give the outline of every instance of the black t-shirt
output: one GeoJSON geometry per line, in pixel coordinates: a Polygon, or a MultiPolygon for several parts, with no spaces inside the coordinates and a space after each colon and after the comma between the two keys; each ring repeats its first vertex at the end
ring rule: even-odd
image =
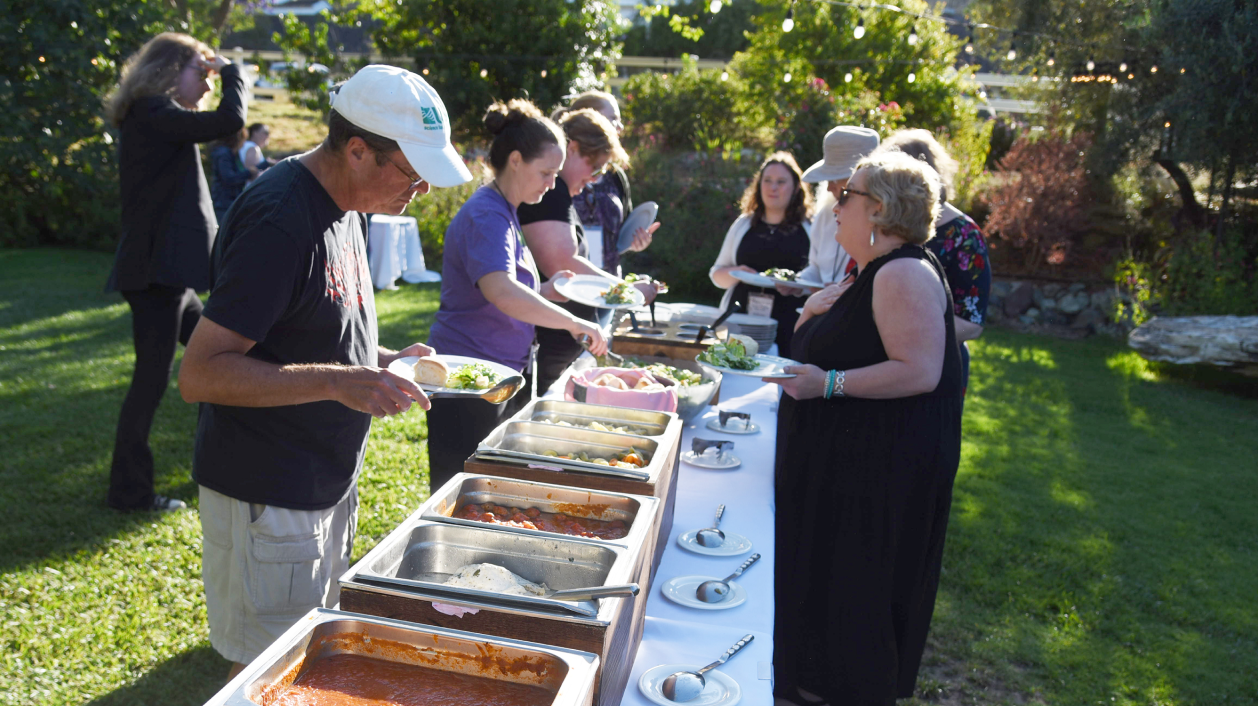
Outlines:
{"type": "MultiPolygon", "coordinates": [[[[279,365],[307,363],[377,365],[378,340],[374,297],[365,249],[366,221],[362,213],[341,211],[311,172],[293,157],[269,169],[236,201],[216,239],[211,261],[212,290],[202,316],[255,342],[248,356],[279,365]]],[[[355,481],[365,452],[371,417],[332,400],[280,407],[248,408],[205,403],[201,404],[192,477],[201,485],[239,500],[301,510],[326,509],[342,501],[355,481]]]]}
{"type": "MultiPolygon", "coordinates": [[[[589,249],[580,218],[567,185],[561,177],[556,177],[555,187],[547,192],[538,204],[522,204],[516,209],[521,226],[536,222],[547,221],[565,222],[573,226],[577,244],[577,254],[582,257],[589,257],[589,249]]],[[[571,302],[558,305],[584,320],[596,321],[596,310],[592,307],[571,302]]],[[[548,281],[554,273],[541,270],[539,263],[539,271],[542,277],[548,281]]]]}

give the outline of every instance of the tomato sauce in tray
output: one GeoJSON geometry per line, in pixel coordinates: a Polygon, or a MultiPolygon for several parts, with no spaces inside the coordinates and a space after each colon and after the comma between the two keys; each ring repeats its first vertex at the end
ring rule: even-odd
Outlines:
{"type": "Polygon", "coordinates": [[[371,658],[353,654],[339,654],[318,661],[311,665],[290,685],[281,689],[269,706],[482,706],[489,703],[498,706],[547,706],[553,702],[555,694],[540,687],[371,658]]]}
{"type": "Polygon", "coordinates": [[[570,514],[541,512],[537,507],[523,508],[473,504],[469,503],[456,510],[452,517],[498,525],[551,532],[580,537],[612,540],[624,538],[628,533],[629,528],[623,520],[602,521],[586,517],[576,517],[570,514]]]}

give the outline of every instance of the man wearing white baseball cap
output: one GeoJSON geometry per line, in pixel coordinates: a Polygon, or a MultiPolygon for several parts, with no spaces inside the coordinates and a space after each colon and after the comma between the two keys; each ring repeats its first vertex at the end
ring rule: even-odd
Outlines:
{"type": "Polygon", "coordinates": [[[810,236],[809,265],[796,277],[800,280],[827,284],[842,281],[855,264],[836,240],[837,224],[832,209],[860,160],[875,150],[879,144],[878,132],[868,128],[838,125],[827,133],[823,145],[823,159],[815,163],[803,173],[802,180],[810,183],[827,182],[828,195],[820,195],[814,207],[814,215],[810,236]]]}
{"type": "Polygon", "coordinates": [[[357,486],[372,418],[405,413],[413,404],[428,409],[428,400],[415,384],[386,370],[400,356],[432,354],[432,349],[418,342],[398,352],[379,345],[373,290],[365,253],[367,213],[397,214],[431,186],[455,186],[472,178],[451,144],[449,118],[439,96],[420,76],[402,69],[377,65],[364,68],[342,85],[333,100],[326,140],[311,152],[284,160],[263,173],[233,204],[219,230],[211,258],[211,295],[185,353],[178,383],[185,401],[201,403],[192,473],[200,488],[204,581],[211,645],[239,671],[313,606],[333,607],[340,600],[336,579],[347,569],[356,526],[357,486]]]}

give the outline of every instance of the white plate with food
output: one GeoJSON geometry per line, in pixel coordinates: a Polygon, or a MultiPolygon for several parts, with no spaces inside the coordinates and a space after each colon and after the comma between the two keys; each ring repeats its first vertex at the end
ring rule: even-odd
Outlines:
{"type": "Polygon", "coordinates": [[[425,357],[405,356],[394,360],[388,367],[389,371],[414,382],[423,390],[434,392],[464,393],[477,395],[506,378],[519,373],[504,365],[491,361],[464,356],[437,354],[425,357]]]}
{"type": "Polygon", "coordinates": [[[727,582],[730,587],[730,592],[724,599],[716,603],[707,603],[699,600],[696,594],[699,585],[706,581],[720,581],[722,577],[692,575],[678,577],[668,580],[661,588],[662,594],[671,601],[685,607],[703,610],[722,610],[734,608],[741,605],[747,601],[748,596],[745,588],[733,581],[727,582]]]}
{"type": "Polygon", "coordinates": [[[741,459],[732,452],[727,451],[722,454],[710,453],[697,454],[693,451],[687,450],[681,454],[681,460],[686,463],[697,467],[712,470],[731,470],[737,468],[741,465],[741,459]]]}
{"type": "Polygon", "coordinates": [[[774,279],[759,273],[752,273],[739,270],[730,270],[729,275],[735,279],[751,286],[766,288],[774,288],[777,283],[774,279]]]}
{"type": "Polygon", "coordinates": [[[706,424],[706,428],[712,430],[724,433],[740,435],[749,435],[759,433],[760,429],[759,425],[752,421],[739,418],[733,418],[728,420],[726,425],[722,426],[719,418],[711,418],[706,424]]]}
{"type": "Polygon", "coordinates": [[[572,277],[556,281],[554,287],[558,293],[575,302],[598,308],[615,309],[625,309],[645,306],[645,295],[633,285],[626,283],[618,283],[597,275],[576,275],[572,277]]]}
{"type": "MultiPolygon", "coordinates": [[[[733,706],[741,700],[741,689],[734,679],[720,671],[713,669],[704,674],[705,686],[701,693],[692,700],[684,703],[694,706],[733,706]]],[[[665,664],[649,669],[640,678],[638,684],[640,692],[650,701],[661,706],[676,706],[677,702],[668,699],[662,692],[662,685],[665,679],[676,672],[683,671],[695,672],[704,665],[665,664]]]]}
{"type": "Polygon", "coordinates": [[[751,550],[752,546],[751,540],[741,535],[728,531],[724,531],[725,539],[719,547],[707,547],[698,543],[696,537],[699,530],[692,530],[678,536],[677,543],[681,548],[696,554],[718,557],[738,556],[751,550]]]}
{"type": "Polygon", "coordinates": [[[795,360],[763,354],[748,355],[739,352],[738,346],[731,348],[731,344],[714,344],[708,350],[696,357],[696,362],[728,374],[761,378],[794,378],[795,374],[785,372],[784,367],[801,365],[795,360]]]}

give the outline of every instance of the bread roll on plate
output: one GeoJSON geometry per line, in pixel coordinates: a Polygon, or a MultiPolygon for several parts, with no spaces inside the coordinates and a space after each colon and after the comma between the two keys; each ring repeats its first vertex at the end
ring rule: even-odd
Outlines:
{"type": "Polygon", "coordinates": [[[439,359],[430,357],[421,357],[414,365],[415,382],[418,384],[439,387],[446,387],[450,371],[448,366],[439,359]]]}

